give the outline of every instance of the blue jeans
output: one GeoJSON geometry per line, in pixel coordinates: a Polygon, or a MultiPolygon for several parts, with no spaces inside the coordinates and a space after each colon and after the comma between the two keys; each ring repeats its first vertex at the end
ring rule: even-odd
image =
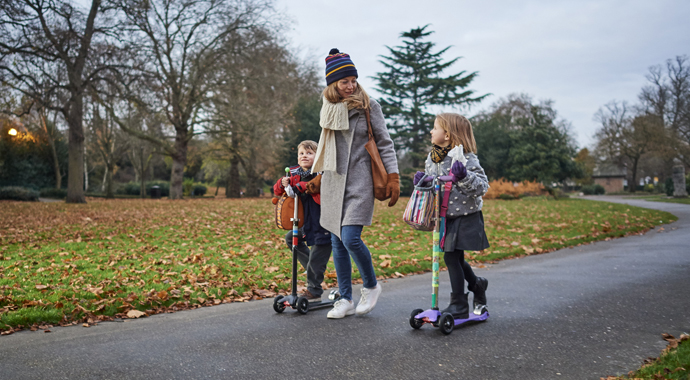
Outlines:
{"type": "Polygon", "coordinates": [[[377,284],[376,276],[371,258],[371,254],[361,238],[361,233],[364,226],[358,225],[342,226],[341,231],[342,240],[334,234],[331,234],[332,249],[334,261],[341,297],[348,300],[352,300],[352,267],[350,257],[354,260],[361,275],[364,288],[374,288],[377,284]]]}

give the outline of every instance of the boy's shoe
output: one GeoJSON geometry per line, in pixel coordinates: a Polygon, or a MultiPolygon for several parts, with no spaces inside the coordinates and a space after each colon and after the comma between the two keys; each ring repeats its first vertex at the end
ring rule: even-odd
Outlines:
{"type": "Polygon", "coordinates": [[[306,290],[298,296],[303,297],[307,299],[309,303],[316,302],[320,302],[322,301],[322,297],[313,295],[309,290],[306,290]]]}
{"type": "Polygon", "coordinates": [[[349,315],[355,314],[355,306],[352,300],[341,299],[336,301],[333,309],[328,312],[327,318],[334,319],[339,319],[349,315]]]}
{"type": "Polygon", "coordinates": [[[361,293],[361,297],[359,302],[356,308],[356,315],[363,315],[369,313],[375,306],[377,302],[379,296],[382,290],[380,283],[377,283],[376,287],[370,289],[366,288],[362,288],[361,293]]]}

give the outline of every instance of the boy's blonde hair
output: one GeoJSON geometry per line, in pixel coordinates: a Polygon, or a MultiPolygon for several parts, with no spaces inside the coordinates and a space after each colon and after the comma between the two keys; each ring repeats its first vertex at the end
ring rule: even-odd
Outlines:
{"type": "MultiPolygon", "coordinates": [[[[352,95],[344,100],[347,104],[348,110],[355,109],[361,109],[365,110],[370,108],[370,100],[368,95],[359,83],[357,83],[357,87],[352,95]]],[[[338,80],[328,85],[324,90],[323,95],[325,99],[332,103],[338,103],[344,99],[338,94],[337,88],[338,80]]]]}
{"type": "Polygon", "coordinates": [[[317,143],[311,140],[304,140],[298,145],[297,150],[299,151],[300,148],[304,148],[306,150],[310,150],[314,152],[315,153],[317,149],[318,145],[317,143]]]}
{"type": "Polygon", "coordinates": [[[454,113],[441,113],[436,116],[439,126],[449,135],[451,147],[454,147],[461,144],[463,145],[463,151],[466,153],[477,153],[477,147],[471,124],[468,119],[461,115],[454,113]]]}

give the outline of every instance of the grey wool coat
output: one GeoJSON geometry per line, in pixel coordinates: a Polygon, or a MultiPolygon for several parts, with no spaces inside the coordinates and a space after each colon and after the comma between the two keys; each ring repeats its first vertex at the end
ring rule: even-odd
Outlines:
{"type": "MultiPolygon", "coordinates": [[[[321,211],[320,222],[322,227],[341,238],[341,227],[345,225],[358,225],[369,226],[372,222],[375,201],[371,168],[371,158],[364,145],[368,142],[368,127],[364,110],[353,109],[349,111],[349,130],[335,131],[337,155],[336,171],[325,171],[322,178],[321,187],[321,211]]],[[[380,104],[375,99],[370,99],[370,117],[374,138],[387,173],[398,173],[397,158],[393,142],[388,132],[380,104]]]]}
{"type": "MultiPolygon", "coordinates": [[[[469,153],[464,155],[467,160],[466,166],[467,176],[453,185],[450,196],[447,213],[448,218],[455,218],[461,216],[465,216],[481,210],[483,205],[482,197],[489,189],[488,179],[477,157],[474,153],[469,153]]],[[[446,156],[444,160],[438,164],[433,162],[429,153],[426,160],[425,173],[434,176],[444,176],[449,174],[452,162],[451,156],[446,156]]]]}

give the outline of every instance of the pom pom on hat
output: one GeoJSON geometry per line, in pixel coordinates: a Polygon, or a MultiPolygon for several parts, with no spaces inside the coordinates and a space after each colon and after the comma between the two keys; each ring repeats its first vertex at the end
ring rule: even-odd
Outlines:
{"type": "Polygon", "coordinates": [[[334,48],[329,51],[329,55],[325,58],[326,64],[326,77],[327,85],[346,77],[353,76],[358,77],[358,74],[354,64],[348,54],[342,53],[336,48],[334,48]]]}

